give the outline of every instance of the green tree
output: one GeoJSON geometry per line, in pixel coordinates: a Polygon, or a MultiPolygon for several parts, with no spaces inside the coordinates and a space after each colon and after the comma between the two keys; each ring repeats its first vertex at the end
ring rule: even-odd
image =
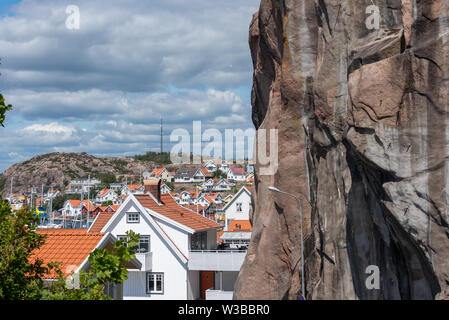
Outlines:
{"type": "Polygon", "coordinates": [[[44,242],[45,237],[35,232],[39,218],[35,216],[33,212],[27,208],[18,211],[13,213],[8,202],[0,199],[0,300],[31,300],[40,299],[43,286],[43,277],[57,266],[52,263],[45,265],[41,259],[31,257],[31,253],[39,248],[44,242]]]}
{"type": "Polygon", "coordinates": [[[11,110],[12,108],[12,106],[5,103],[5,100],[2,94],[0,94],[0,124],[3,128],[4,126],[4,124],[3,123],[5,119],[6,112],[11,110]]]}
{"type": "Polygon", "coordinates": [[[95,249],[90,255],[88,259],[90,266],[89,271],[80,271],[79,277],[81,285],[77,288],[68,288],[62,273],[58,269],[59,279],[47,289],[43,292],[43,299],[48,300],[110,300],[111,298],[105,294],[105,288],[108,283],[120,284],[127,279],[128,272],[125,264],[135,257],[135,253],[134,248],[138,246],[138,241],[140,236],[132,231],[127,231],[127,239],[121,239],[113,244],[114,251],[107,249],[95,249]]]}

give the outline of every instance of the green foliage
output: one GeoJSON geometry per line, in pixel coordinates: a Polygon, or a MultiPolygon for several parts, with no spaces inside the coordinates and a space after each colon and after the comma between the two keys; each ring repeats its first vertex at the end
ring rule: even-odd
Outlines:
{"type": "Polygon", "coordinates": [[[108,283],[120,284],[127,279],[128,272],[125,264],[129,262],[136,256],[133,248],[137,246],[140,236],[132,231],[127,231],[128,239],[122,239],[114,243],[113,250],[103,249],[95,249],[90,255],[88,259],[91,268],[87,271],[80,271],[79,278],[79,287],[75,288],[68,288],[61,272],[59,272],[59,279],[43,292],[43,299],[48,300],[108,300],[112,299],[105,294],[105,288],[108,283]]]}
{"type": "Polygon", "coordinates": [[[40,247],[44,242],[45,237],[35,232],[39,218],[34,216],[33,212],[27,208],[17,211],[14,215],[7,201],[0,201],[0,300],[31,300],[40,299],[43,286],[43,278],[47,274],[56,266],[52,263],[44,265],[42,260],[30,257],[32,252],[40,247]]]}
{"type": "Polygon", "coordinates": [[[174,183],[168,181],[164,183],[172,190],[176,189],[175,188],[174,183]]]}
{"type": "Polygon", "coordinates": [[[168,152],[158,153],[160,152],[148,152],[144,155],[137,155],[133,157],[137,160],[149,161],[154,162],[161,165],[172,164],[170,157],[170,153],[168,152]]]}
{"type": "Polygon", "coordinates": [[[4,127],[4,123],[3,125],[6,116],[6,112],[11,110],[12,108],[12,106],[5,103],[5,100],[2,94],[0,94],[0,126],[4,127]]]}
{"type": "Polygon", "coordinates": [[[114,174],[110,173],[105,173],[97,172],[96,175],[97,178],[104,184],[108,186],[113,183],[115,183],[117,182],[116,177],[114,174]]]}
{"type": "Polygon", "coordinates": [[[101,206],[106,206],[113,205],[113,201],[110,200],[102,202],[101,206]]]}
{"type": "Polygon", "coordinates": [[[7,178],[2,174],[0,174],[0,191],[4,189],[7,181],[7,178]]]}

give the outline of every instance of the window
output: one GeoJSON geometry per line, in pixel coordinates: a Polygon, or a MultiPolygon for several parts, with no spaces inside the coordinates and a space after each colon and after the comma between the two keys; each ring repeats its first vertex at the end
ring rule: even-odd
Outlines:
{"type": "Polygon", "coordinates": [[[146,253],[150,251],[150,236],[140,236],[139,243],[138,247],[134,249],[138,253],[146,253]]]}
{"type": "Polygon", "coordinates": [[[207,232],[197,232],[199,233],[194,233],[191,237],[191,250],[206,250],[207,248],[207,232]]]}
{"type": "Polygon", "coordinates": [[[139,213],[127,213],[127,223],[139,223],[140,219],[139,213]]]}
{"type": "Polygon", "coordinates": [[[242,212],[242,203],[236,203],[236,211],[238,212],[242,212]]]}
{"type": "MultiPolygon", "coordinates": [[[[150,251],[150,236],[148,235],[141,235],[140,237],[138,246],[131,248],[137,253],[146,253],[150,251]]],[[[127,239],[127,236],[125,235],[118,235],[117,238],[119,240],[123,239],[127,239]]]]}
{"type": "Polygon", "coordinates": [[[149,293],[156,293],[163,294],[164,282],[164,274],[162,273],[147,273],[147,288],[146,292],[149,293]]]}

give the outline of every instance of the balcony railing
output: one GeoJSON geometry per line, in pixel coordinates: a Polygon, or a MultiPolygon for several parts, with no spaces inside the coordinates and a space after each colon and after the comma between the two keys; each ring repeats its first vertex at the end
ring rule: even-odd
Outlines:
{"type": "Polygon", "coordinates": [[[241,250],[194,250],[189,252],[189,257],[188,266],[189,270],[196,270],[219,271],[239,271],[243,263],[244,259],[246,255],[246,251],[241,250]]]}
{"type": "Polygon", "coordinates": [[[142,264],[141,271],[148,271],[152,270],[152,252],[147,252],[145,253],[136,253],[136,257],[141,263],[142,264]]]}
{"type": "Polygon", "coordinates": [[[233,291],[226,291],[209,289],[205,291],[206,295],[206,300],[232,300],[233,298],[233,291]]]}

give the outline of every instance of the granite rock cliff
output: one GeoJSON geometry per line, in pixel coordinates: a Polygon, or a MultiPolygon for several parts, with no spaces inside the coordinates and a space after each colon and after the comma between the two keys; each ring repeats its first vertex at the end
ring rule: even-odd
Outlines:
{"type": "Polygon", "coordinates": [[[254,82],[252,94],[253,121],[257,129],[278,129],[278,171],[272,175],[261,175],[261,165],[256,164],[256,179],[251,216],[253,231],[250,247],[236,284],[234,299],[298,299],[301,292],[300,225],[297,203],[291,198],[270,192],[267,187],[274,186],[302,197],[305,247],[305,273],[306,295],[308,299],[449,299],[449,115],[448,83],[449,77],[449,0],[426,1],[422,0],[261,0],[260,10],[253,16],[249,39],[254,67],[254,82]],[[366,267],[378,266],[380,273],[380,289],[369,290],[366,286],[366,267]],[[371,13],[366,9],[374,4],[379,9],[380,29],[371,29],[366,25],[371,13]]]}

